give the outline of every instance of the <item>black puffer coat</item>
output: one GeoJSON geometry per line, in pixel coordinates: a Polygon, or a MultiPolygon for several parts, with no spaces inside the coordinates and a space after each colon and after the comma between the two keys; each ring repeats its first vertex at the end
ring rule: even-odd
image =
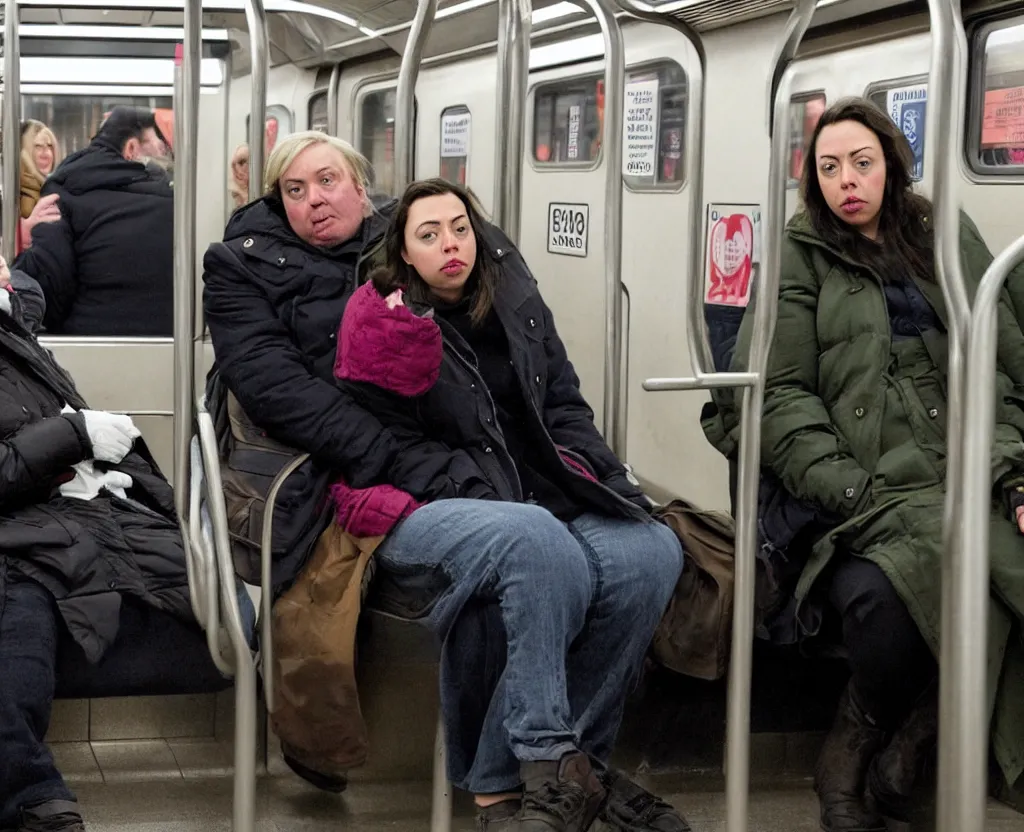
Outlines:
{"type": "Polygon", "coordinates": [[[16,266],[40,283],[47,301],[44,325],[49,333],[89,336],[173,336],[173,192],[168,174],[158,165],[127,161],[105,139],[97,138],[86,148],[67,158],[46,182],[40,195],[58,194],[62,221],[38,224],[33,230],[33,245],[16,260],[16,266]]]}
{"type": "Polygon", "coordinates": [[[173,494],[141,439],[120,465],[105,467],[131,475],[134,485],[124,500],[105,492],[89,502],[61,496],[57,487],[73,477],[72,466],[93,456],[81,416],[61,416],[65,402],[77,410],[86,407],[69,376],[17,321],[0,311],[0,583],[12,569],[42,584],[52,593],[71,634],[91,661],[98,661],[116,637],[119,628],[121,599],[126,594],[188,622],[193,621],[188,591],[184,552],[174,509],[173,494]]]}

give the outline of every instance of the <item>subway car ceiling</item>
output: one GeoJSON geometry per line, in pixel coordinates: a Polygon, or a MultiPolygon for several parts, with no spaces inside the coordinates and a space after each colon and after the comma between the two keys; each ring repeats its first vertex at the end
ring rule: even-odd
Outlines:
{"type": "MultiPolygon", "coordinates": [[[[66,0],[20,0],[21,54],[26,58],[58,58],[165,59],[173,57],[174,44],[181,40],[182,4],[176,0],[66,0]]],[[[291,64],[310,69],[365,56],[402,53],[416,8],[415,0],[323,0],[309,3],[296,0],[266,0],[272,66],[291,64]]],[[[423,54],[425,58],[447,54],[493,42],[497,36],[497,0],[440,0],[436,20],[423,54]]],[[[242,0],[212,0],[203,4],[204,59],[230,58],[231,73],[237,77],[249,73],[249,41],[242,0]]],[[[789,11],[792,0],[669,0],[650,4],[702,32],[789,11]]],[[[850,19],[867,16],[896,17],[927,10],[926,0],[820,0],[812,27],[823,32],[850,19]]],[[[561,32],[570,25],[585,25],[590,14],[567,0],[538,0],[534,4],[533,27],[536,34],[561,32]]]]}

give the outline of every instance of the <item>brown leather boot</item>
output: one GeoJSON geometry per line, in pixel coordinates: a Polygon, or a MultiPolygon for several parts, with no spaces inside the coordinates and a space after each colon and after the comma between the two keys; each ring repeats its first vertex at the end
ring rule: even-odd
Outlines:
{"type": "Polygon", "coordinates": [[[826,832],[886,832],[886,823],[865,797],[865,781],[867,771],[873,759],[885,742],[885,731],[871,724],[855,702],[851,693],[852,683],[841,696],[833,727],[827,737],[816,767],[814,787],[820,799],[821,827],[826,832]]]}
{"type": "Polygon", "coordinates": [[[938,727],[938,686],[935,682],[922,695],[904,724],[895,732],[887,748],[872,761],[867,778],[868,788],[883,815],[908,824],[915,810],[921,807],[915,805],[913,798],[922,796],[924,805],[934,800],[936,754],[938,727]],[[918,787],[922,787],[922,794],[916,794],[918,787]]]}

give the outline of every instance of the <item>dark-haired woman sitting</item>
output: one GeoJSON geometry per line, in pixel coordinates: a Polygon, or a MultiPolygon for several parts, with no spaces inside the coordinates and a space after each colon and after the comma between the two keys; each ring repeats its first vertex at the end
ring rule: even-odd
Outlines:
{"type": "Polygon", "coordinates": [[[650,505],[598,433],[550,314],[522,258],[501,234],[482,221],[468,193],[451,183],[433,180],[410,185],[399,205],[386,240],[386,266],[352,296],[343,315],[335,373],[350,395],[406,443],[386,482],[367,489],[334,488],[341,524],[356,535],[388,533],[376,554],[378,568],[398,583],[433,586],[438,595],[425,621],[445,644],[441,697],[449,747],[451,780],[476,795],[481,829],[526,832],[584,832],[599,813],[612,829],[682,831],[689,828],[674,809],[604,767],[617,734],[625,699],[638,674],[651,638],[680,574],[683,554],[674,533],[650,517],[650,505]],[[470,732],[458,706],[465,688],[481,684],[482,668],[472,667],[450,636],[481,607],[493,609],[498,626],[488,630],[484,653],[497,659],[480,730],[470,732]],[[367,516],[375,517],[374,528],[352,527],[367,516]]]}
{"type": "MultiPolygon", "coordinates": [[[[942,524],[947,450],[947,313],[936,277],[931,203],[912,191],[910,146],[890,119],[867,100],[840,101],[824,113],[811,140],[801,181],[805,210],[790,221],[785,234],[776,336],[770,355],[763,418],[763,462],[794,497],[814,507],[824,529],[802,573],[796,593],[805,630],[816,630],[808,611],[824,600],[838,613],[853,675],[817,767],[816,782],[825,832],[885,830],[883,815],[906,820],[912,794],[934,754],[937,723],[936,661],[940,637],[942,524]]],[[[993,749],[1010,783],[1024,771],[1024,679],[1018,630],[1024,605],[1024,545],[1020,485],[1024,471],[1024,345],[1020,313],[1024,308],[1024,275],[1015,274],[1000,304],[997,422],[992,457],[991,559],[993,600],[990,631],[990,690],[997,690],[993,749]]],[[[960,227],[960,251],[972,295],[992,258],[975,225],[964,215],[960,227]]],[[[746,316],[735,355],[746,356],[752,319],[746,316]]],[[[735,412],[729,412],[725,424],[734,428],[735,412]]]]}

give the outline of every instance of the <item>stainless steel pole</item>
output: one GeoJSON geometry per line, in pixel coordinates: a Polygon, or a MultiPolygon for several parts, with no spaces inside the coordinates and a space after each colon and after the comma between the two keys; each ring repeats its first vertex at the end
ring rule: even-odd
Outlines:
{"type": "Polygon", "coordinates": [[[437,0],[420,0],[402,57],[396,94],[395,135],[395,172],[394,183],[395,195],[400,195],[412,180],[414,168],[415,106],[415,87],[424,48],[437,11],[437,0]]]}
{"type": "Polygon", "coordinates": [[[337,136],[339,128],[339,93],[341,74],[341,63],[337,62],[333,67],[329,82],[328,91],[327,106],[328,112],[327,133],[332,136],[337,136]]]}
{"type": "Polygon", "coordinates": [[[265,192],[265,161],[266,97],[269,67],[269,44],[266,13],[263,0],[245,0],[245,15],[249,33],[251,96],[250,117],[248,134],[249,148],[249,201],[257,199],[265,192]]]}
{"type": "Polygon", "coordinates": [[[509,145],[506,139],[509,128],[509,108],[507,104],[511,88],[510,77],[514,21],[514,0],[497,0],[498,23],[497,44],[495,128],[495,156],[492,209],[491,216],[492,222],[500,228],[506,229],[509,216],[506,187],[506,172],[509,162],[509,145]]]}
{"type": "Polygon", "coordinates": [[[3,139],[3,201],[2,210],[3,254],[8,263],[13,262],[16,251],[18,222],[20,211],[20,130],[21,113],[19,12],[16,0],[4,0],[4,14],[3,139]]]}
{"type": "Polygon", "coordinates": [[[532,22],[532,0],[499,0],[498,65],[498,95],[496,113],[496,142],[500,147],[495,166],[495,197],[496,213],[494,219],[515,244],[519,244],[521,219],[521,196],[529,54],[532,22]]]}

